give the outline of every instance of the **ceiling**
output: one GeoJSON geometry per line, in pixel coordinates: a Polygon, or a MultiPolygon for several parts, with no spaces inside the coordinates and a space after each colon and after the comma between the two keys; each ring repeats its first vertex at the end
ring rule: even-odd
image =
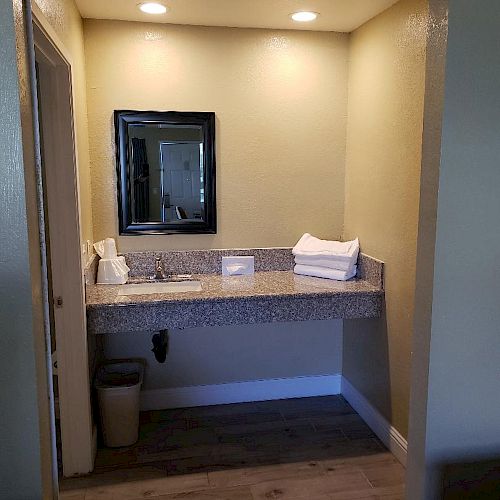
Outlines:
{"type": "Polygon", "coordinates": [[[194,25],[257,28],[286,29],[350,32],[395,3],[398,0],[156,0],[169,7],[170,11],[163,15],[146,15],[136,7],[142,0],[75,0],[83,18],[107,19],[194,25]],[[316,21],[308,23],[296,23],[289,18],[289,14],[299,10],[307,10],[321,13],[316,21]]]}

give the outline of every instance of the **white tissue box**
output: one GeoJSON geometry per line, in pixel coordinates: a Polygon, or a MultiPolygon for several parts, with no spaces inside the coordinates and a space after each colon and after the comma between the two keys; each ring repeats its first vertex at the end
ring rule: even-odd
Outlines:
{"type": "Polygon", "coordinates": [[[128,273],[129,269],[126,265],[125,258],[124,256],[120,256],[112,259],[100,259],[99,261],[97,279],[97,284],[125,284],[128,279],[128,273]]]}
{"type": "Polygon", "coordinates": [[[223,276],[254,275],[254,256],[231,256],[229,257],[222,257],[222,272],[223,276]]]}

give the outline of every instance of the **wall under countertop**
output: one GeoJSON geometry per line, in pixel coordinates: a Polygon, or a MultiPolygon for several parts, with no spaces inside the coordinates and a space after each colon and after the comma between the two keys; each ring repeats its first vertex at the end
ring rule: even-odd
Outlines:
{"type": "Polygon", "coordinates": [[[341,373],[342,355],[342,320],[325,321],[229,326],[213,328],[191,328],[171,331],[169,353],[165,364],[159,364],[152,353],[151,332],[110,335],[104,335],[103,341],[105,358],[112,359],[140,357],[148,361],[143,389],[147,390],[224,384],[235,382],[282,378],[293,378],[303,376],[332,375],[341,373]]]}

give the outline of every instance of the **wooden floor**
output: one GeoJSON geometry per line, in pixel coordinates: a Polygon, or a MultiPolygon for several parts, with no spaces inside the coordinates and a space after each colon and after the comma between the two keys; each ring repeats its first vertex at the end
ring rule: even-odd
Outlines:
{"type": "Polygon", "coordinates": [[[99,448],[94,473],[86,477],[61,481],[61,498],[76,500],[135,500],[149,498],[160,500],[187,499],[238,500],[293,499],[323,500],[374,499],[395,500],[404,498],[404,469],[385,448],[361,419],[341,396],[332,396],[148,412],[141,413],[140,440],[132,447],[117,449],[99,448]]]}

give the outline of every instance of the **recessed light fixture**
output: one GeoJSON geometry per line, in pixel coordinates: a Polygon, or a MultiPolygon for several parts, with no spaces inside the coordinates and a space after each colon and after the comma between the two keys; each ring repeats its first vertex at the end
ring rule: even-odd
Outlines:
{"type": "Polygon", "coordinates": [[[152,2],[148,2],[146,3],[142,3],[138,5],[139,9],[143,12],[149,14],[163,14],[167,12],[168,8],[164,5],[160,3],[152,2]]]}
{"type": "Polygon", "coordinates": [[[291,19],[297,22],[309,22],[313,21],[317,18],[319,14],[315,12],[307,11],[298,11],[300,12],[295,12],[290,15],[291,19]]]}

